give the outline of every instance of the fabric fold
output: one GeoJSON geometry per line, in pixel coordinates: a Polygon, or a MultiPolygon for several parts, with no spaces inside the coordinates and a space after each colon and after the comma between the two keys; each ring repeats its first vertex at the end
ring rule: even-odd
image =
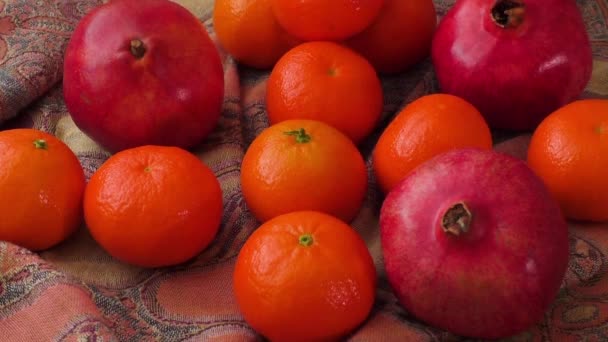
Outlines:
{"type": "Polygon", "coordinates": [[[1,0],[0,5],[0,123],[14,117],[22,110],[45,93],[52,87],[61,80],[63,69],[63,53],[73,30],[79,19],[91,9],[102,2],[95,0],[82,1],[66,0],[19,1],[1,0]]]}

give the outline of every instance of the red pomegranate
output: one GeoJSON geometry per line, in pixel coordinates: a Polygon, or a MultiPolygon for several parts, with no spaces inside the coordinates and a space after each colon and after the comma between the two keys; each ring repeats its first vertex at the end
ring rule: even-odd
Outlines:
{"type": "Polygon", "coordinates": [[[464,98],[480,110],[492,128],[511,130],[532,130],[548,115],[558,108],[576,99],[582,92],[590,79],[592,70],[592,53],[589,39],[582,16],[574,0],[458,0],[442,19],[433,38],[431,55],[441,91],[464,98]]]}
{"type": "Polygon", "coordinates": [[[63,93],[66,106],[78,128],[106,149],[113,153],[130,148],[146,145],[166,145],[190,149],[203,141],[217,126],[223,104],[224,90],[223,67],[219,52],[202,23],[194,14],[176,2],[168,0],[133,1],[129,0],[113,0],[104,3],[88,13],[77,25],[66,48],[63,73],[63,93]]]}
{"type": "Polygon", "coordinates": [[[380,214],[381,241],[387,276],[401,304],[415,316],[433,326],[464,336],[489,339],[511,336],[524,330],[539,322],[557,294],[566,271],[569,257],[568,228],[557,203],[540,180],[523,161],[497,151],[473,149],[457,149],[440,155],[423,164],[407,176],[385,199],[380,214]]]}

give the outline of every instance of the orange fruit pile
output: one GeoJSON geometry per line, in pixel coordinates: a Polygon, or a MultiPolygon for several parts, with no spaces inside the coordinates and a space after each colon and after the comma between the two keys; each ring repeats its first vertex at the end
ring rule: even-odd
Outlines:
{"type": "Polygon", "coordinates": [[[214,6],[213,17],[215,33],[225,49],[236,59],[248,65],[258,68],[270,68],[286,52],[298,43],[297,39],[288,34],[278,23],[274,17],[271,5],[271,0],[216,0],[214,6]]]}
{"type": "Polygon", "coordinates": [[[383,107],[383,90],[377,73],[395,73],[405,71],[428,56],[437,21],[433,0],[400,1],[396,0],[306,0],[302,1],[280,0],[217,0],[214,5],[213,22],[219,44],[238,62],[251,67],[272,70],[267,83],[266,102],[269,119],[272,125],[288,119],[305,119],[322,121],[342,131],[357,145],[369,136],[379,121],[383,107]]]}
{"type": "Polygon", "coordinates": [[[214,5],[213,20],[219,43],[234,59],[247,66],[264,69],[271,68],[287,50],[305,42],[318,41],[333,42],[348,47],[365,57],[378,72],[389,74],[408,70],[429,55],[432,38],[437,22],[435,7],[432,0],[304,0],[300,1],[286,0],[217,0],[214,5]]]}
{"type": "Polygon", "coordinates": [[[393,74],[405,71],[426,58],[430,50],[433,35],[437,23],[435,7],[433,2],[428,0],[385,0],[385,3],[374,22],[362,32],[346,40],[346,45],[363,55],[381,74],[393,74]]]}
{"type": "MultiPolygon", "coordinates": [[[[335,307],[336,294],[327,287],[328,282],[336,284],[360,270],[351,260],[370,259],[369,252],[358,236],[348,226],[361,209],[368,186],[368,172],[358,147],[377,127],[383,108],[384,96],[379,74],[404,72],[428,55],[437,20],[432,0],[362,0],[352,1],[224,0],[216,2],[214,20],[220,45],[240,63],[251,67],[271,69],[267,82],[265,102],[270,126],[257,136],[247,149],[241,165],[241,189],[248,208],[261,225],[247,241],[239,255],[234,276],[234,285],[237,301],[246,321],[261,334],[274,341],[307,341],[341,339],[365,319],[374,300],[373,291],[367,287],[363,298],[351,291],[340,290],[340,299],[346,304],[335,307]],[[249,27],[254,16],[264,22],[258,27],[249,27]],[[240,35],[236,33],[239,26],[249,31],[240,35]],[[295,44],[286,49],[285,37],[295,44]],[[331,229],[333,233],[325,237],[323,233],[331,229]],[[350,245],[354,238],[358,247],[350,245]]],[[[453,148],[471,146],[491,148],[492,140],[489,129],[480,113],[463,99],[441,94],[423,99],[405,108],[382,135],[374,151],[373,169],[383,188],[387,192],[411,170],[433,156],[453,148]]],[[[375,268],[366,260],[366,282],[375,282],[375,268]]]]}

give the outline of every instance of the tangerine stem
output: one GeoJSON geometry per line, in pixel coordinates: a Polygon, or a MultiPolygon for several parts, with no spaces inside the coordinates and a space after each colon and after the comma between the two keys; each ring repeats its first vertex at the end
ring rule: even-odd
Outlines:
{"type": "Polygon", "coordinates": [[[299,243],[304,246],[307,247],[311,246],[313,242],[313,238],[311,234],[304,234],[299,237],[299,243]]]}
{"type": "Polygon", "coordinates": [[[291,136],[295,136],[297,144],[298,143],[306,143],[310,142],[311,138],[312,137],[308,134],[307,134],[304,128],[301,128],[298,130],[284,132],[285,135],[291,136]]]}
{"type": "Polygon", "coordinates": [[[43,139],[35,139],[33,143],[36,149],[42,149],[46,150],[48,145],[47,146],[47,142],[43,139]]]}

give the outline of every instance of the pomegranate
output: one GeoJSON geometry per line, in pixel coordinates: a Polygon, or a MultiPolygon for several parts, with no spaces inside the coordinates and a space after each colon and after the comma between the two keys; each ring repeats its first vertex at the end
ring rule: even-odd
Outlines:
{"type": "Polygon", "coordinates": [[[469,101],[480,110],[492,128],[518,131],[534,129],[546,116],[558,108],[576,99],[583,91],[590,79],[592,68],[592,55],[590,43],[581,14],[574,0],[458,0],[440,22],[433,40],[431,54],[440,89],[444,92],[459,96],[469,101]]]}
{"type": "Polygon", "coordinates": [[[66,48],[63,73],[63,86],[64,100],[74,122],[82,131],[106,149],[113,152],[144,145],[165,145],[192,148],[208,136],[217,126],[223,104],[224,88],[223,67],[219,52],[203,25],[196,16],[175,1],[162,0],[133,1],[129,0],[112,0],[97,7],[87,14],[77,25],[66,48]]]}
{"type": "Polygon", "coordinates": [[[382,206],[380,216],[381,242],[387,277],[400,303],[415,316],[433,326],[464,336],[488,339],[507,337],[523,331],[540,321],[558,292],[568,264],[569,250],[567,225],[556,201],[549,193],[542,182],[522,160],[494,150],[468,148],[451,150],[435,157],[416,168],[395,188],[389,193],[382,206]]]}

